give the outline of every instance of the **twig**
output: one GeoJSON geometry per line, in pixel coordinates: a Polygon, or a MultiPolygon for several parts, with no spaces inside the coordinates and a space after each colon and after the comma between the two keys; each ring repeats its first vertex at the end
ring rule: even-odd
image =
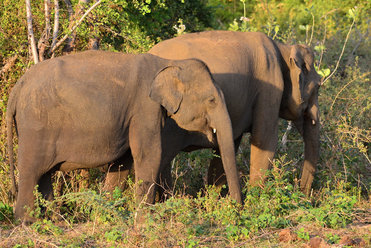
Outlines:
{"type": "Polygon", "coordinates": [[[311,35],[308,45],[310,46],[312,41],[314,32],[315,20],[313,13],[311,11],[312,19],[312,26],[311,35]]]}
{"type": "Polygon", "coordinates": [[[335,102],[343,90],[353,82],[357,79],[361,79],[367,77],[371,72],[366,72],[368,73],[363,74],[361,77],[353,79],[347,83],[347,84],[343,86],[339,92],[338,92],[333,101],[331,105],[330,110],[331,111],[335,102]]]}
{"type": "Polygon", "coordinates": [[[333,76],[337,69],[339,65],[341,59],[344,53],[345,49],[347,43],[352,29],[355,23],[355,18],[353,18],[353,21],[350,27],[345,40],[342,50],[336,65],[334,70],[333,71],[322,83],[322,85],[330,78],[333,76]]]}
{"type": "Polygon", "coordinates": [[[19,225],[17,226],[14,227],[14,228],[8,236],[7,238],[10,238],[17,230],[18,229],[19,229],[23,226],[19,225]]]}
{"type": "MultiPolygon", "coordinates": [[[[318,66],[319,71],[320,69],[320,68],[323,58],[324,51],[325,49],[323,48],[326,40],[327,28],[327,22],[325,22],[324,30],[324,34],[323,39],[321,43],[322,47],[319,61],[318,66]]],[[[327,16],[325,16],[325,19],[327,19],[327,16]]]]}
{"type": "MultiPolygon", "coordinates": [[[[145,194],[145,195],[141,201],[138,205],[136,212],[134,214],[134,219],[135,227],[137,224],[137,220],[138,212],[140,211],[140,207],[143,205],[152,205],[147,203],[146,202],[149,192],[153,189],[152,188],[156,186],[155,182],[154,184],[153,182],[148,189],[147,194],[145,194]]],[[[139,185],[136,185],[136,187],[139,187],[139,185]]]]}
{"type": "Polygon", "coordinates": [[[58,41],[54,47],[52,47],[49,53],[49,55],[55,51],[68,37],[71,33],[75,31],[77,28],[91,11],[99,5],[103,0],[99,0],[88,9],[85,13],[67,34],[59,41],[58,41]]]}
{"type": "Polygon", "coordinates": [[[136,41],[129,37],[129,36],[118,33],[110,28],[106,26],[102,26],[102,28],[109,32],[110,32],[116,37],[120,37],[128,40],[134,44],[138,45],[136,44],[138,44],[136,41]]]}
{"type": "Polygon", "coordinates": [[[286,150],[287,148],[287,139],[289,131],[292,129],[292,123],[293,122],[289,121],[287,127],[287,128],[282,138],[281,147],[282,145],[283,150],[286,150]]]}

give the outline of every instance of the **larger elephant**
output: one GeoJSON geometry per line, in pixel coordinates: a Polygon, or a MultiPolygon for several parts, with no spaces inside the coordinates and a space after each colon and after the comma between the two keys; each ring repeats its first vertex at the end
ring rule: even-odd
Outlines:
{"type": "Polygon", "coordinates": [[[232,197],[241,204],[241,193],[235,161],[232,127],[221,90],[215,85],[207,67],[203,62],[193,59],[177,61],[163,59],[150,54],[134,55],[97,51],[89,51],[48,60],[33,66],[14,86],[9,99],[7,114],[8,139],[10,164],[13,169],[12,124],[15,123],[19,144],[18,154],[19,188],[15,210],[16,218],[26,219],[24,206],[32,207],[34,201],[33,190],[37,184],[43,196],[48,197],[52,194],[51,175],[56,170],[66,171],[83,168],[92,168],[124,159],[128,152],[132,154],[136,176],[136,182],[141,181],[140,185],[135,188],[138,202],[146,196],[146,202],[154,203],[154,189],[157,184],[162,156],[164,152],[161,134],[166,120],[171,119],[180,127],[190,131],[202,133],[211,142],[217,139],[226,171],[232,197]]]}
{"type": "MultiPolygon", "coordinates": [[[[251,133],[250,181],[252,185],[258,184],[264,176],[272,161],[278,142],[278,123],[279,117],[293,121],[298,130],[304,138],[305,148],[305,159],[301,179],[301,187],[307,194],[310,190],[319,156],[319,126],[318,89],[320,85],[320,77],[316,72],[314,66],[314,55],[310,48],[304,45],[287,45],[274,41],[264,34],[257,32],[209,31],[206,32],[187,34],[158,43],[149,52],[164,58],[173,59],[198,58],[207,64],[217,84],[223,92],[232,123],[234,139],[236,147],[239,145],[242,135],[247,132],[251,133]]],[[[176,127],[172,127],[162,134],[170,145],[164,148],[168,154],[175,154],[181,150],[198,147],[205,147],[194,134],[176,127]]],[[[211,162],[209,170],[209,183],[219,183],[223,172],[220,159],[214,158],[211,162]]],[[[115,174],[107,175],[108,182],[115,181],[115,174]]],[[[168,170],[171,166],[163,166],[168,170]]],[[[169,171],[162,172],[169,175],[169,171]]],[[[168,158],[165,162],[170,162],[168,158]]]]}

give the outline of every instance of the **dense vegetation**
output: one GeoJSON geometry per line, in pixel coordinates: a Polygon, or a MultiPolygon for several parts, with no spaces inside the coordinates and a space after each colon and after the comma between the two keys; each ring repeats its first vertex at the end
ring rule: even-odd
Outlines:
{"type": "MultiPolygon", "coordinates": [[[[304,242],[315,248],[312,243],[370,246],[370,213],[371,165],[370,154],[371,130],[371,115],[370,72],[371,50],[369,32],[371,5],[369,1],[312,0],[252,1],[240,0],[104,0],[86,17],[74,32],[69,31],[92,4],[82,0],[59,1],[59,25],[57,40],[69,33],[69,38],[51,53],[50,48],[53,44],[52,32],[53,26],[46,28],[49,22],[53,23],[57,9],[51,0],[49,17],[45,15],[44,0],[32,0],[33,30],[42,59],[92,48],[94,43],[99,49],[135,53],[145,52],[157,42],[183,33],[213,29],[225,29],[243,31],[260,31],[279,41],[287,43],[306,43],[314,49],[317,59],[316,68],[325,79],[320,91],[319,99],[321,114],[321,155],[312,193],[306,198],[299,190],[297,181],[303,159],[302,141],[296,130],[288,128],[288,123],[282,120],[280,124],[280,144],[276,154],[274,164],[264,188],[250,187],[244,179],[245,205],[240,209],[228,198],[221,197],[227,190],[203,186],[208,161],[213,155],[210,150],[182,153],[173,161],[173,177],[177,180],[169,201],[151,206],[140,206],[145,213],[143,222],[133,227],[137,211],[133,198],[133,183],[129,181],[127,190],[123,192],[117,190],[111,195],[102,192],[102,171],[92,170],[88,173],[72,172],[67,174],[57,173],[55,177],[56,200],[47,203],[38,197],[38,206],[32,214],[41,219],[30,226],[19,226],[12,216],[14,200],[10,192],[11,186],[6,151],[5,113],[9,92],[17,80],[33,63],[28,39],[26,13],[24,1],[3,0],[0,4],[0,123],[0,246],[9,247],[114,247],[118,246],[139,247],[224,247],[265,247],[276,246],[281,240],[280,247],[302,246],[304,242]],[[311,238],[318,235],[317,241],[311,238]]],[[[238,165],[242,173],[248,178],[249,142],[247,134],[238,151],[238,165]]]]}

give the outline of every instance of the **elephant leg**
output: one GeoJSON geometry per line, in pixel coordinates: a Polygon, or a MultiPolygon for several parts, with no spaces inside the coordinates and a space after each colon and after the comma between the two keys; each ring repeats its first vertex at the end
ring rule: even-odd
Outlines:
{"type": "Polygon", "coordinates": [[[147,120],[148,116],[142,119],[138,118],[138,120],[134,119],[131,121],[131,125],[129,131],[129,143],[133,158],[135,175],[135,182],[136,200],[138,207],[142,202],[153,204],[155,201],[155,194],[157,187],[161,161],[161,124],[160,120],[151,119],[147,120]],[[152,126],[148,126],[148,122],[152,124],[152,126]]]}
{"type": "Polygon", "coordinates": [[[127,185],[126,184],[128,176],[133,165],[133,159],[130,151],[127,151],[123,157],[116,161],[110,166],[108,168],[103,189],[104,191],[113,192],[113,190],[117,187],[121,190],[125,189],[127,185]]]}
{"type": "MultiPolygon", "coordinates": [[[[221,158],[220,158],[220,154],[219,150],[216,150],[216,154],[219,155],[219,157],[213,157],[213,158],[210,162],[210,163],[207,176],[207,181],[209,185],[214,185],[218,187],[227,184],[227,181],[221,158]]],[[[237,153],[243,134],[236,139],[234,143],[235,145],[235,152],[237,153]]]]}
{"type": "Polygon", "coordinates": [[[251,144],[251,153],[250,174],[250,184],[253,186],[260,185],[265,179],[267,170],[271,168],[272,163],[274,155],[273,147],[273,145],[271,149],[267,150],[258,146],[251,144]]]}
{"type": "MultiPolygon", "coordinates": [[[[263,121],[258,119],[256,123],[251,135],[251,143],[250,166],[250,185],[255,186],[260,185],[265,179],[267,170],[271,168],[278,140],[278,118],[276,119],[267,121],[263,121]]],[[[278,117],[278,113],[276,116],[278,117]]]]}
{"type": "Polygon", "coordinates": [[[40,138],[40,133],[36,132],[24,138],[20,137],[19,141],[18,158],[18,168],[19,174],[18,193],[15,208],[15,217],[22,220],[27,223],[33,222],[35,219],[28,216],[27,212],[34,209],[35,197],[34,192],[35,186],[39,186],[38,191],[47,199],[51,199],[53,192],[51,180],[54,165],[55,165],[54,161],[55,147],[49,144],[51,143],[41,139],[40,138]]]}
{"type": "Polygon", "coordinates": [[[15,209],[15,215],[16,219],[20,219],[25,222],[28,223],[33,222],[35,219],[28,216],[27,213],[28,210],[32,210],[34,207],[35,196],[34,195],[35,186],[36,186],[39,178],[37,175],[33,174],[29,175],[30,174],[24,171],[20,171],[19,174],[19,182],[17,199],[15,209]]]}
{"type": "MultiPolygon", "coordinates": [[[[144,202],[151,204],[155,204],[155,193],[157,189],[158,183],[158,177],[160,166],[155,163],[148,157],[147,157],[140,161],[136,161],[135,156],[134,159],[135,180],[136,188],[135,186],[136,194],[136,200],[138,205],[144,202]]],[[[157,154],[151,154],[155,157],[157,154]]]]}

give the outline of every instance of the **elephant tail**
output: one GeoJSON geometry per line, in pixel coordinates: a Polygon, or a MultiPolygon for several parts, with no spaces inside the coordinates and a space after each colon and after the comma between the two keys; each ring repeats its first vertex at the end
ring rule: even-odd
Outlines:
{"type": "MultiPolygon", "coordinates": [[[[18,82],[13,88],[10,94],[7,107],[6,115],[7,137],[7,142],[8,158],[10,167],[10,171],[9,171],[12,183],[12,193],[14,197],[17,193],[17,189],[14,171],[15,166],[14,165],[13,143],[13,123],[15,123],[16,105],[17,99],[21,88],[22,82],[18,82]]],[[[15,124],[16,132],[17,130],[16,126],[15,124]]]]}

